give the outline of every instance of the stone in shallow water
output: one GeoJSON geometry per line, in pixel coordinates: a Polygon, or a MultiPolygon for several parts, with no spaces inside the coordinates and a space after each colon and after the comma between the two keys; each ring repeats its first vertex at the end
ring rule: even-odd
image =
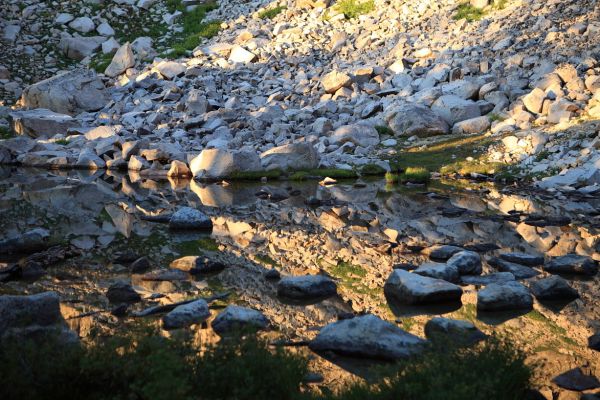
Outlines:
{"type": "Polygon", "coordinates": [[[600,382],[595,376],[591,375],[584,374],[581,368],[574,368],[559,375],[552,379],[552,382],[562,388],[569,390],[577,391],[581,391],[593,389],[600,387],[600,382]]]}
{"type": "Polygon", "coordinates": [[[184,328],[194,324],[198,324],[203,322],[211,315],[206,301],[202,299],[198,299],[189,303],[178,306],[163,317],[163,329],[170,330],[184,328]]]}
{"type": "Polygon", "coordinates": [[[578,291],[571,287],[566,280],[558,276],[550,276],[550,277],[538,280],[531,285],[531,291],[538,300],[572,300],[579,297],[578,291]]]}
{"type": "Polygon", "coordinates": [[[460,275],[478,275],[482,273],[482,267],[481,258],[479,254],[475,252],[471,251],[461,251],[451,256],[446,263],[450,266],[455,267],[460,275]]]}
{"type": "Polygon", "coordinates": [[[427,338],[433,341],[437,339],[441,341],[449,340],[453,343],[460,345],[471,345],[485,339],[487,336],[471,323],[467,321],[456,320],[440,317],[435,317],[428,321],[425,326],[425,334],[427,338]]]}
{"type": "Polygon", "coordinates": [[[212,223],[211,219],[199,210],[188,207],[180,207],[171,217],[169,223],[169,228],[173,230],[212,230],[212,223]]]}
{"type": "Polygon", "coordinates": [[[292,299],[305,300],[321,298],[335,295],[337,292],[337,288],[335,282],[326,276],[318,275],[308,275],[304,276],[290,276],[282,278],[278,283],[277,288],[277,294],[280,296],[292,299]]]}
{"type": "Polygon", "coordinates": [[[396,269],[391,273],[386,282],[384,288],[385,293],[388,294],[400,302],[406,304],[427,304],[456,301],[460,301],[462,293],[462,289],[458,286],[443,280],[431,278],[408,272],[400,269],[396,269]]]}
{"type": "Polygon", "coordinates": [[[370,314],[362,316],[335,322],[324,327],[314,340],[310,342],[309,347],[314,351],[332,351],[344,355],[376,359],[393,360],[405,358],[421,351],[425,341],[401,329],[395,325],[370,314]]]}
{"type": "Polygon", "coordinates": [[[500,259],[501,258],[494,257],[487,262],[502,272],[508,272],[512,273],[517,280],[530,278],[539,275],[539,272],[529,267],[523,265],[517,264],[500,259]]]}
{"type": "Polygon", "coordinates": [[[524,253],[503,253],[498,256],[504,260],[510,262],[527,266],[539,266],[544,264],[544,257],[540,256],[532,255],[524,253]]]}
{"type": "Polygon", "coordinates": [[[522,310],[531,309],[533,305],[533,299],[527,288],[523,285],[517,282],[507,282],[500,284],[490,284],[477,293],[477,309],[481,311],[497,311],[522,310]]]}
{"type": "Polygon", "coordinates": [[[253,330],[253,331],[265,329],[269,323],[268,319],[259,311],[248,308],[233,305],[229,305],[214,319],[211,325],[213,329],[217,334],[221,335],[238,332],[244,332],[247,330],[253,330]]]}
{"type": "Polygon", "coordinates": [[[544,270],[551,273],[560,274],[571,274],[590,275],[594,275],[597,273],[598,269],[597,263],[590,257],[572,254],[552,258],[548,263],[543,266],[544,270]]]}

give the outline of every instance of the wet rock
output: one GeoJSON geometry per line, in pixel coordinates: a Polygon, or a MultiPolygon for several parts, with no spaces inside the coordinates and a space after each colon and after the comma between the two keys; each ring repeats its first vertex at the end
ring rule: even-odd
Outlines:
{"type": "Polygon", "coordinates": [[[238,332],[245,332],[249,330],[256,331],[265,329],[269,323],[268,319],[259,311],[234,305],[228,305],[212,322],[211,326],[216,333],[222,336],[228,334],[238,332]]]}
{"type": "Polygon", "coordinates": [[[573,254],[570,254],[553,258],[543,266],[544,270],[550,273],[559,274],[595,275],[597,273],[598,269],[597,263],[589,257],[573,254]]]}
{"type": "Polygon", "coordinates": [[[109,95],[103,83],[93,70],[76,69],[36,83],[28,87],[24,90],[20,101],[24,107],[33,108],[45,108],[58,113],[73,115],[88,111],[97,111],[106,105],[109,100],[109,95]]]}
{"type": "Polygon", "coordinates": [[[264,152],[260,156],[261,166],[266,170],[279,169],[283,170],[306,169],[310,169],[317,168],[319,164],[319,154],[311,143],[294,143],[273,148],[264,152]]]}
{"type": "Polygon", "coordinates": [[[77,127],[79,123],[69,115],[56,113],[47,109],[40,108],[31,110],[17,111],[10,113],[12,128],[17,134],[24,135],[34,138],[46,138],[51,137],[57,134],[65,134],[69,128],[77,127]]]}
{"type": "Polygon", "coordinates": [[[460,301],[462,293],[462,289],[458,286],[443,280],[431,278],[408,272],[400,269],[396,269],[389,276],[384,286],[384,292],[403,304],[425,304],[445,302],[460,301]]]}
{"type": "Polygon", "coordinates": [[[527,266],[540,266],[544,264],[544,256],[537,256],[524,253],[503,253],[498,256],[502,259],[512,263],[515,263],[527,266]]]}
{"type": "Polygon", "coordinates": [[[18,236],[0,241],[0,254],[29,253],[40,251],[48,247],[49,243],[50,233],[45,229],[41,228],[37,228],[24,233],[18,236]]]}
{"type": "Polygon", "coordinates": [[[441,260],[445,261],[452,257],[455,254],[464,250],[463,248],[451,245],[433,245],[423,250],[422,253],[429,256],[433,260],[441,260]]]}
{"type": "Polygon", "coordinates": [[[175,211],[172,215],[169,222],[169,228],[173,230],[212,230],[212,220],[202,212],[196,209],[189,207],[182,207],[175,211]]]}
{"type": "Polygon", "coordinates": [[[427,107],[411,103],[406,102],[386,114],[386,121],[396,136],[415,136],[424,137],[449,134],[449,126],[444,120],[427,107]]]}
{"type": "Polygon", "coordinates": [[[584,374],[581,368],[574,368],[559,375],[552,379],[552,382],[562,388],[569,390],[578,391],[582,391],[586,390],[593,389],[600,387],[600,382],[595,376],[591,375],[584,374]]]}
{"type": "Polygon", "coordinates": [[[496,257],[493,257],[488,261],[490,265],[496,268],[502,272],[508,272],[512,273],[517,280],[526,279],[539,275],[539,272],[529,267],[523,265],[512,263],[496,257]]]}
{"type": "Polygon", "coordinates": [[[508,282],[500,284],[490,284],[477,293],[477,309],[481,311],[493,311],[524,310],[531,309],[533,305],[533,299],[527,288],[518,282],[508,282]]]}
{"type": "Polygon", "coordinates": [[[257,171],[261,170],[260,158],[257,153],[246,151],[232,151],[220,149],[205,149],[196,157],[190,163],[190,170],[195,178],[214,179],[225,178],[239,172],[257,171]]]}
{"type": "Polygon", "coordinates": [[[460,276],[457,267],[443,263],[429,262],[421,265],[412,272],[424,276],[437,279],[441,279],[450,282],[457,282],[460,276]]]}
{"type": "Polygon", "coordinates": [[[572,300],[579,297],[578,291],[571,287],[566,280],[558,276],[550,276],[550,277],[541,279],[532,283],[531,290],[535,297],[539,300],[572,300]]]}
{"type": "Polygon", "coordinates": [[[460,281],[464,284],[477,285],[488,285],[494,283],[500,284],[505,282],[514,281],[515,277],[512,273],[508,272],[498,272],[479,276],[462,276],[460,281]]]}
{"type": "Polygon", "coordinates": [[[308,344],[312,351],[332,351],[343,355],[376,359],[393,360],[402,359],[421,352],[425,341],[401,329],[395,325],[369,314],[332,323],[322,328],[315,339],[308,344]]]}
{"type": "Polygon", "coordinates": [[[337,294],[337,288],[335,282],[326,276],[318,275],[306,275],[304,276],[290,276],[282,278],[278,283],[277,288],[277,294],[282,297],[299,300],[308,300],[328,297],[337,294]]]}
{"type": "Polygon", "coordinates": [[[176,269],[180,270],[194,274],[213,273],[222,271],[225,267],[225,265],[219,262],[212,261],[205,257],[201,256],[186,256],[175,260],[171,262],[170,267],[176,269]]]}
{"type": "Polygon", "coordinates": [[[440,317],[435,317],[427,322],[424,329],[425,335],[429,340],[434,341],[437,339],[444,343],[448,341],[453,344],[469,346],[485,339],[487,336],[471,323],[467,321],[456,320],[440,317]]]}
{"type": "Polygon", "coordinates": [[[452,267],[456,268],[460,275],[478,275],[482,273],[482,267],[481,258],[479,254],[475,252],[471,251],[460,251],[448,259],[447,264],[452,267]]]}
{"type": "Polygon", "coordinates": [[[151,264],[149,259],[147,259],[149,258],[145,256],[139,258],[133,262],[131,264],[129,268],[130,268],[131,272],[136,273],[141,273],[146,271],[151,268],[151,264]]]}
{"type": "Polygon", "coordinates": [[[168,313],[162,318],[163,325],[163,329],[170,330],[184,328],[194,324],[199,324],[205,321],[210,316],[210,312],[206,301],[202,299],[198,299],[189,303],[178,306],[168,313]]]}
{"type": "Polygon", "coordinates": [[[141,297],[133,288],[130,284],[123,282],[116,282],[109,287],[106,293],[106,296],[111,303],[133,303],[141,301],[141,297]]]}

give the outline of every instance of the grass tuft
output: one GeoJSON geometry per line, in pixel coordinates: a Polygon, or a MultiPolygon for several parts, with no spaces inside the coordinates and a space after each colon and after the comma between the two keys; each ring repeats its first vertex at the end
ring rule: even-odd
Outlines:
{"type": "Polygon", "coordinates": [[[276,16],[283,11],[287,9],[287,7],[285,6],[278,6],[273,8],[264,10],[260,12],[259,11],[258,17],[261,19],[272,19],[276,16]]]}
{"type": "Polygon", "coordinates": [[[385,181],[388,183],[397,183],[399,180],[399,175],[395,173],[390,172],[386,172],[385,177],[385,181]]]}
{"type": "Polygon", "coordinates": [[[405,169],[404,173],[400,174],[399,180],[404,183],[408,182],[411,183],[425,183],[429,181],[430,177],[430,172],[426,168],[420,167],[409,167],[405,169]]]}
{"type": "Polygon", "coordinates": [[[376,125],[375,128],[379,134],[379,135],[383,135],[394,136],[394,133],[392,129],[387,126],[380,125],[376,125]]]}
{"type": "Polygon", "coordinates": [[[335,4],[334,9],[338,12],[344,14],[346,19],[352,19],[357,17],[361,15],[369,13],[375,10],[375,5],[374,0],[361,1],[359,0],[340,0],[335,4]]]}
{"type": "Polygon", "coordinates": [[[478,21],[482,19],[485,16],[486,12],[482,9],[475,7],[468,3],[465,3],[458,6],[457,13],[453,17],[454,20],[458,20],[465,19],[469,22],[478,21]]]}

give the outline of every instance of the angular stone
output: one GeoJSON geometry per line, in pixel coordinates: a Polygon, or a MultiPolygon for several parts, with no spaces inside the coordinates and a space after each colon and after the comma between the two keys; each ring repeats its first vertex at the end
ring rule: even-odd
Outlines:
{"type": "Polygon", "coordinates": [[[240,172],[257,171],[261,170],[261,165],[259,156],[255,152],[241,151],[232,151],[220,149],[205,149],[196,157],[190,163],[190,170],[195,178],[215,179],[228,177],[235,173],[240,172]]]}
{"type": "Polygon", "coordinates": [[[462,289],[458,286],[443,280],[426,277],[399,269],[395,269],[389,276],[384,286],[385,293],[393,297],[400,302],[406,304],[427,304],[445,302],[460,301],[462,294],[462,289]]]}
{"type": "Polygon", "coordinates": [[[20,135],[26,135],[33,138],[48,138],[58,134],[66,134],[68,129],[76,127],[80,124],[69,115],[56,113],[47,109],[38,108],[30,110],[16,111],[10,113],[12,128],[13,131],[20,135]]]}
{"type": "Polygon", "coordinates": [[[180,207],[171,217],[169,223],[169,228],[173,230],[212,230],[212,223],[211,219],[199,210],[188,207],[180,207]]]}
{"type": "Polygon", "coordinates": [[[141,301],[141,297],[133,288],[130,284],[123,282],[116,282],[109,287],[106,293],[106,296],[111,303],[133,303],[141,301]]]}
{"type": "Polygon", "coordinates": [[[319,163],[319,154],[311,143],[294,143],[273,148],[264,152],[260,155],[261,165],[265,170],[278,169],[284,170],[305,169],[313,169],[318,167],[319,163]]]}
{"type": "Polygon", "coordinates": [[[198,299],[189,303],[178,306],[168,313],[162,318],[163,325],[163,329],[169,330],[185,328],[194,324],[199,324],[205,321],[211,315],[206,301],[202,299],[198,299]]]}
{"type": "Polygon", "coordinates": [[[312,351],[332,351],[343,355],[376,359],[393,360],[403,359],[420,352],[424,346],[425,341],[376,316],[370,314],[334,322],[322,328],[316,338],[308,344],[312,351]]]}
{"type": "Polygon", "coordinates": [[[529,267],[522,265],[510,262],[497,257],[493,257],[487,262],[492,266],[496,268],[502,272],[509,272],[513,274],[517,280],[526,279],[539,275],[539,272],[529,267]]]}
{"type": "Polygon", "coordinates": [[[350,76],[342,72],[334,70],[328,73],[322,77],[321,82],[326,92],[332,94],[341,88],[349,86],[353,82],[350,76]]]}
{"type": "Polygon", "coordinates": [[[193,175],[192,174],[186,163],[177,160],[173,160],[171,163],[170,168],[167,173],[168,178],[169,177],[190,177],[193,175]]]}
{"type": "Polygon", "coordinates": [[[249,308],[233,305],[229,305],[212,321],[211,325],[214,331],[221,336],[232,333],[247,333],[247,331],[254,331],[263,330],[268,326],[269,322],[267,318],[260,312],[249,308]]]}
{"type": "Polygon", "coordinates": [[[429,262],[422,264],[416,269],[413,272],[420,275],[428,277],[437,279],[441,279],[450,282],[457,282],[459,279],[459,273],[456,267],[444,263],[429,262]]]}
{"type": "Polygon", "coordinates": [[[330,142],[336,144],[342,144],[350,142],[358,146],[365,147],[375,146],[379,144],[380,141],[378,132],[375,128],[369,125],[361,124],[355,124],[351,125],[347,125],[341,126],[335,130],[329,138],[330,142]]]}
{"type": "Polygon", "coordinates": [[[477,103],[469,100],[465,100],[457,96],[451,95],[443,95],[434,102],[431,109],[451,126],[458,122],[474,118],[481,116],[481,112],[477,103]]]}
{"type": "Polygon", "coordinates": [[[443,344],[449,342],[461,346],[469,346],[487,338],[488,337],[470,322],[466,321],[456,320],[440,317],[434,317],[425,324],[424,332],[426,337],[432,341],[440,340],[443,344]]]}
{"type": "Polygon", "coordinates": [[[483,116],[479,117],[473,118],[458,122],[453,126],[452,131],[453,134],[479,134],[484,132],[488,130],[491,126],[491,122],[487,116],[483,116]]]}
{"type": "Polygon", "coordinates": [[[20,101],[22,106],[30,108],[45,108],[58,113],[73,115],[89,111],[97,111],[106,105],[109,100],[109,95],[103,83],[97,76],[95,72],[91,70],[76,69],[36,83],[28,87],[24,90],[20,101]]]}
{"type": "Polygon", "coordinates": [[[238,45],[233,46],[229,55],[229,61],[236,63],[242,63],[244,64],[252,62],[256,59],[256,55],[249,51],[238,45]]]}
{"type": "Polygon", "coordinates": [[[99,49],[106,38],[100,36],[86,37],[77,37],[63,36],[58,46],[67,57],[76,60],[82,60],[91,55],[99,49]]]}
{"type": "Polygon", "coordinates": [[[574,254],[570,254],[553,258],[542,268],[547,272],[555,274],[567,274],[594,275],[598,272],[598,268],[597,264],[591,257],[574,254]]]}
{"type": "Polygon", "coordinates": [[[523,97],[523,102],[528,111],[537,114],[541,113],[542,109],[543,103],[546,97],[546,93],[542,89],[538,88],[534,88],[530,93],[523,97]]]}
{"type": "Polygon", "coordinates": [[[560,387],[568,390],[577,391],[581,391],[593,389],[600,387],[600,382],[595,376],[591,375],[587,375],[579,368],[574,368],[559,375],[552,379],[552,382],[560,387]]]}
{"type": "Polygon", "coordinates": [[[479,276],[475,275],[467,275],[461,277],[461,283],[471,285],[480,285],[485,286],[494,283],[500,284],[506,282],[515,280],[515,276],[509,272],[497,272],[493,273],[479,276]]]}
{"type": "Polygon", "coordinates": [[[184,271],[193,274],[200,274],[213,273],[222,271],[226,266],[220,262],[212,261],[206,257],[202,256],[186,256],[177,259],[171,262],[170,267],[176,269],[184,271]]]}
{"type": "Polygon", "coordinates": [[[445,121],[427,107],[407,102],[404,102],[386,114],[386,121],[396,136],[415,136],[424,137],[448,134],[450,129],[445,121]]]}
{"type": "Polygon", "coordinates": [[[15,237],[2,240],[0,240],[0,254],[31,253],[42,250],[48,247],[48,241],[50,237],[50,233],[46,229],[40,228],[36,228],[15,237]]]}
{"type": "Polygon", "coordinates": [[[501,253],[499,257],[509,262],[515,263],[527,266],[540,266],[544,264],[544,256],[539,256],[523,253],[501,253]]]}
{"type": "Polygon", "coordinates": [[[546,300],[550,301],[557,300],[572,300],[578,298],[579,296],[578,292],[570,286],[566,280],[558,276],[550,276],[550,277],[541,279],[532,283],[531,290],[535,297],[539,300],[546,300]]]}
{"type": "Polygon", "coordinates": [[[9,329],[18,328],[23,328],[31,325],[46,326],[57,324],[62,321],[62,316],[60,310],[60,304],[59,295],[54,292],[45,292],[26,296],[4,295],[0,296],[0,336],[3,336],[9,329]]]}
{"type": "Polygon", "coordinates": [[[449,245],[433,245],[421,251],[422,253],[429,256],[432,260],[443,260],[445,261],[452,257],[455,254],[464,250],[463,248],[457,246],[449,245]]]}
{"type": "Polygon", "coordinates": [[[176,77],[182,75],[186,70],[186,65],[173,61],[162,61],[154,67],[165,79],[171,80],[176,77]]]}
{"type": "Polygon", "coordinates": [[[461,251],[456,253],[447,261],[447,265],[451,266],[457,269],[458,273],[461,275],[478,275],[482,273],[482,267],[481,258],[479,254],[475,252],[471,251],[461,251]]]}
{"type": "Polygon", "coordinates": [[[326,276],[318,275],[307,275],[303,276],[290,276],[282,278],[278,283],[277,288],[277,294],[282,297],[299,300],[306,300],[317,299],[332,296],[337,293],[337,288],[335,282],[326,276]]]}
{"type": "Polygon", "coordinates": [[[477,309],[483,311],[497,311],[522,310],[528,310],[533,308],[533,299],[527,288],[518,282],[507,282],[500,284],[490,284],[477,293],[477,309]]]}
{"type": "Polygon", "coordinates": [[[135,57],[133,53],[131,44],[128,42],[119,48],[113,57],[111,62],[104,72],[104,74],[111,77],[115,77],[125,72],[129,68],[133,67],[135,64],[135,57]]]}
{"type": "Polygon", "coordinates": [[[76,18],[69,23],[69,27],[79,32],[83,33],[87,33],[92,31],[95,27],[95,25],[91,18],[87,17],[78,17],[80,18],[76,18]]]}

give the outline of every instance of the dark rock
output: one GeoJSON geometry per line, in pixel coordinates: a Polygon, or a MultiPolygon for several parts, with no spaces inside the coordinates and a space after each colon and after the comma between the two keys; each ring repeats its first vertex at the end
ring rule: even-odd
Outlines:
{"type": "Polygon", "coordinates": [[[598,271],[598,267],[595,261],[590,257],[572,254],[552,258],[548,263],[544,265],[544,270],[550,273],[559,274],[595,275],[598,271]]]}
{"type": "Polygon", "coordinates": [[[141,273],[151,268],[151,264],[148,258],[144,256],[139,258],[133,262],[130,266],[130,268],[131,272],[136,273],[141,273]]]}
{"type": "Polygon", "coordinates": [[[456,253],[447,261],[447,265],[455,267],[460,275],[478,275],[482,273],[482,267],[481,258],[479,254],[471,251],[461,251],[456,253]]]}
{"type": "Polygon", "coordinates": [[[589,348],[600,352],[600,333],[596,333],[588,338],[588,344],[589,348]]]}
{"type": "Polygon", "coordinates": [[[445,263],[428,262],[423,264],[413,271],[413,273],[428,277],[437,279],[441,279],[450,282],[457,282],[459,279],[459,273],[456,267],[450,265],[445,263]]]}
{"type": "Polygon", "coordinates": [[[414,270],[414,269],[418,268],[418,266],[412,263],[400,263],[393,265],[392,269],[400,269],[408,271],[414,270]]]}
{"type": "Polygon", "coordinates": [[[279,280],[281,276],[280,272],[278,270],[274,269],[269,269],[265,274],[265,279],[270,280],[279,280]]]}
{"type": "Polygon", "coordinates": [[[54,292],[44,292],[39,294],[24,296],[18,296],[8,295],[0,296],[0,337],[10,328],[23,328],[31,325],[46,326],[57,324],[62,322],[62,316],[60,310],[60,304],[59,295],[54,292]]]}
{"type": "Polygon", "coordinates": [[[42,250],[48,247],[48,242],[50,235],[47,230],[40,228],[36,228],[17,237],[0,241],[0,254],[7,254],[22,253],[27,254],[42,250]]]}
{"type": "Polygon", "coordinates": [[[335,282],[326,276],[318,275],[307,275],[305,276],[296,276],[284,277],[278,282],[277,291],[278,295],[287,298],[301,300],[328,297],[337,294],[337,288],[335,282]]]}
{"type": "Polygon", "coordinates": [[[492,257],[488,262],[488,263],[502,272],[508,272],[512,273],[517,280],[526,279],[539,275],[539,272],[529,267],[523,265],[512,263],[496,257],[492,257]]]}
{"type": "Polygon", "coordinates": [[[220,262],[212,261],[206,257],[200,256],[187,256],[175,260],[171,262],[170,267],[176,269],[194,274],[200,274],[213,273],[222,271],[226,266],[220,262]]]}
{"type": "Polygon", "coordinates": [[[490,284],[477,293],[477,309],[481,311],[495,311],[524,310],[533,308],[533,300],[531,295],[526,287],[515,281],[498,284],[490,284]]]}
{"type": "Polygon", "coordinates": [[[116,282],[109,287],[107,291],[106,296],[111,303],[133,303],[141,301],[141,297],[133,288],[130,284],[123,282],[116,282]]]}
{"type": "Polygon", "coordinates": [[[214,331],[221,336],[231,333],[240,332],[264,330],[268,326],[269,322],[267,318],[259,311],[248,308],[233,305],[229,305],[214,319],[211,325],[214,331]]]}
{"type": "Polygon", "coordinates": [[[552,382],[562,388],[569,390],[578,391],[582,391],[586,390],[593,389],[600,387],[600,382],[597,378],[592,375],[587,375],[579,368],[575,368],[570,370],[559,375],[552,379],[552,382]]]}
{"type": "Polygon", "coordinates": [[[163,329],[170,330],[184,328],[194,324],[198,324],[204,322],[211,315],[206,301],[202,299],[198,299],[189,303],[178,306],[163,317],[163,329]]]}
{"type": "Polygon", "coordinates": [[[493,273],[479,276],[475,275],[467,275],[461,277],[461,283],[465,284],[476,285],[481,285],[485,286],[494,283],[502,283],[515,280],[515,276],[509,272],[497,272],[493,273]]]}
{"type": "Polygon", "coordinates": [[[111,310],[111,314],[117,317],[123,317],[127,315],[128,307],[128,305],[124,303],[115,307],[111,310]]]}
{"type": "Polygon", "coordinates": [[[532,267],[536,266],[540,266],[544,264],[544,256],[537,256],[524,253],[503,253],[498,256],[502,259],[509,262],[532,267]]]}
{"type": "Polygon", "coordinates": [[[433,260],[439,260],[446,261],[455,254],[459,252],[464,250],[463,248],[451,245],[433,245],[423,250],[423,253],[429,256],[433,260]]]}
{"type": "Polygon", "coordinates": [[[485,339],[487,336],[471,323],[467,321],[456,320],[440,317],[435,317],[428,321],[425,326],[425,336],[432,341],[439,340],[443,342],[448,341],[453,344],[469,346],[485,339]]]}
{"type": "Polygon", "coordinates": [[[571,287],[565,279],[555,275],[533,282],[531,286],[531,291],[538,300],[572,300],[579,297],[578,291],[571,287]]]}

